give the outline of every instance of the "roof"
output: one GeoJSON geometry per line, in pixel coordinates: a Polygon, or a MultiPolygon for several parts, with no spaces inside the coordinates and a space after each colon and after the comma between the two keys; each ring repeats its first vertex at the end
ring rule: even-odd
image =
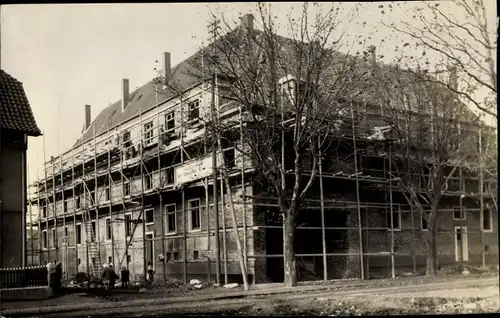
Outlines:
{"type": "MultiPolygon", "coordinates": [[[[89,127],[83,134],[83,142],[86,142],[94,137],[94,126],[96,136],[115,128],[122,123],[132,118],[153,108],[159,103],[169,99],[176,95],[178,91],[183,91],[199,82],[199,77],[195,75],[196,72],[192,61],[202,53],[199,52],[183,61],[173,68],[169,87],[166,89],[162,89],[162,85],[158,85],[154,79],[133,91],[129,97],[129,101],[124,111],[121,110],[121,99],[108,106],[98,114],[89,127]],[[170,87],[176,87],[175,91],[170,87]]],[[[76,142],[74,147],[78,147],[82,142],[82,136],[76,142]]]]}
{"type": "MultiPolygon", "coordinates": [[[[153,108],[160,103],[169,99],[193,86],[201,81],[202,57],[205,56],[205,69],[209,69],[210,55],[213,50],[217,51],[218,46],[226,47],[230,45],[241,49],[241,28],[236,28],[183,61],[172,69],[172,75],[167,89],[162,89],[161,85],[156,85],[154,79],[130,93],[129,102],[124,111],[121,110],[121,99],[102,110],[83,134],[83,144],[93,138],[95,129],[95,137],[103,134],[130,119],[153,108]],[[176,88],[174,92],[172,86],[176,88]]],[[[371,85],[367,83],[380,80],[380,73],[376,80],[372,75],[373,64],[366,56],[360,57],[332,51],[333,57],[333,63],[327,66],[329,71],[338,73],[337,66],[343,66],[346,60],[350,64],[348,76],[343,75],[345,83],[341,86],[345,88],[354,87],[348,83],[359,83],[359,79],[365,79],[365,88],[371,85]]],[[[296,46],[293,40],[276,34],[276,40],[282,48],[282,52],[291,60],[297,59],[296,46]]],[[[362,85],[358,87],[359,94],[355,100],[363,99],[377,102],[377,90],[363,89],[362,85]]],[[[391,75],[399,67],[376,63],[378,71],[385,69],[384,76],[391,75]]],[[[76,141],[74,148],[82,144],[82,136],[76,141]]],[[[255,29],[254,35],[258,36],[263,32],[255,29]]],[[[291,67],[285,71],[293,73],[294,69],[291,67]]],[[[343,92],[336,92],[340,97],[343,92]]],[[[405,76],[409,76],[408,72],[404,72],[405,76]]],[[[284,76],[289,74],[278,74],[284,76]]],[[[297,77],[297,74],[290,74],[297,77]]]]}
{"type": "Polygon", "coordinates": [[[22,132],[32,136],[40,136],[41,132],[37,125],[28,100],[21,82],[16,79],[3,70],[0,70],[0,128],[13,130],[22,132]]]}
{"type": "MultiPolygon", "coordinates": [[[[120,124],[153,108],[158,104],[169,99],[195,85],[201,81],[202,73],[202,59],[205,58],[205,65],[209,64],[210,52],[219,45],[224,45],[230,43],[236,45],[232,41],[239,37],[240,28],[236,28],[216,41],[201,49],[194,54],[178,64],[172,69],[172,73],[168,88],[164,90],[161,86],[156,84],[154,79],[133,91],[130,95],[128,104],[123,112],[121,110],[121,99],[113,103],[100,112],[80,138],[74,144],[75,148],[82,144],[82,138],[84,143],[90,140],[94,137],[94,126],[96,137],[119,126],[120,124]]],[[[277,40],[289,54],[292,49],[291,39],[286,38],[281,36],[277,36],[277,40]]],[[[261,31],[255,30],[256,34],[261,31]]]]}

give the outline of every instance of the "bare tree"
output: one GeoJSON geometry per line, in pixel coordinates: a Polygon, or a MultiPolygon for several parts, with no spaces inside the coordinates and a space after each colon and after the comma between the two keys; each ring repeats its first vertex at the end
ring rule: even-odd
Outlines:
{"type": "Polygon", "coordinates": [[[409,37],[416,41],[418,46],[423,46],[425,50],[422,54],[432,51],[445,60],[446,64],[455,66],[460,85],[456,87],[452,86],[445,80],[434,79],[442,84],[468,102],[474,105],[481,111],[496,118],[496,101],[497,87],[496,64],[496,34],[492,34],[487,17],[487,8],[484,0],[457,0],[440,3],[432,1],[418,3],[405,11],[408,20],[402,22],[402,28],[393,23],[388,27],[409,37]],[[487,96],[484,100],[480,100],[477,95],[486,92],[487,96]]]}
{"type": "Polygon", "coordinates": [[[480,133],[479,165],[480,165],[476,171],[476,172],[480,174],[481,181],[484,185],[485,189],[484,190],[490,197],[494,208],[498,211],[498,167],[497,169],[498,161],[498,150],[496,130],[492,127],[482,125],[480,133]]]}
{"type": "MultiPolygon", "coordinates": [[[[290,14],[287,27],[292,33],[291,38],[279,37],[271,6],[259,3],[257,7],[259,15],[256,21],[249,15],[245,16],[240,26],[233,30],[222,14],[213,18],[222,20],[218,36],[202,53],[204,70],[211,70],[216,73],[220,110],[220,115],[234,108],[240,108],[242,113],[243,136],[238,136],[235,127],[240,121],[233,119],[222,119],[215,123],[208,124],[217,126],[216,130],[223,140],[251,159],[258,174],[264,177],[270,195],[276,197],[280,208],[283,225],[285,285],[296,286],[297,278],[294,244],[297,214],[301,207],[304,199],[315,179],[317,171],[318,151],[328,146],[326,141],[337,132],[331,124],[349,104],[341,101],[352,99],[362,91],[361,79],[364,75],[356,65],[358,60],[338,52],[344,32],[339,32],[339,22],[344,22],[350,16],[335,6],[329,5],[312,17],[307,3],[302,6],[301,14],[297,17],[290,14]],[[241,138],[243,143],[235,142],[241,138]]],[[[190,63],[198,77],[202,66],[200,59],[195,59],[190,63]]]]}
{"type": "Polygon", "coordinates": [[[395,186],[399,186],[408,203],[417,211],[421,213],[428,226],[427,241],[427,260],[426,269],[427,275],[436,275],[437,267],[437,222],[439,215],[439,205],[444,193],[448,191],[450,178],[457,174],[459,166],[466,167],[471,158],[471,146],[467,141],[464,126],[465,121],[471,124],[475,117],[465,105],[458,100],[457,95],[439,83],[434,82],[429,76],[417,70],[409,71],[396,68],[386,68],[377,72],[379,99],[380,103],[390,110],[384,119],[392,126],[389,156],[392,161],[392,178],[395,186]]]}

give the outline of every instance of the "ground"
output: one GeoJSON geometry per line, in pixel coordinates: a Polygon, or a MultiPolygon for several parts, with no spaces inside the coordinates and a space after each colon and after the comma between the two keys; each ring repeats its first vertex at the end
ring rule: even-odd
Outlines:
{"type": "Polygon", "coordinates": [[[206,287],[200,291],[184,286],[176,291],[166,289],[141,292],[119,293],[108,295],[72,294],[41,302],[15,302],[2,304],[3,313],[10,317],[23,316],[56,317],[156,317],[170,314],[183,315],[226,315],[230,314],[249,315],[309,314],[314,315],[352,315],[407,314],[469,312],[500,312],[498,274],[486,276],[434,278],[425,280],[421,279],[349,282],[331,282],[320,285],[304,285],[293,288],[287,288],[277,285],[260,286],[250,291],[242,291],[240,287],[233,289],[206,287]]]}

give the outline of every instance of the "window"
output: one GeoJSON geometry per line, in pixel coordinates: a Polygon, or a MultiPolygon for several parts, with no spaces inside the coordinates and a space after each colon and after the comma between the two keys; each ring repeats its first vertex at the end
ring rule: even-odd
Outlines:
{"type": "Polygon", "coordinates": [[[76,227],[76,231],[75,236],[76,240],[76,244],[81,244],[82,242],[82,231],[81,224],[77,224],[76,227]]]}
{"type": "Polygon", "coordinates": [[[490,246],[489,245],[485,245],[484,248],[484,252],[486,253],[490,252],[490,246]]]}
{"type": "Polygon", "coordinates": [[[64,231],[64,237],[67,238],[68,236],[68,226],[65,226],[64,231]]]}
{"type": "Polygon", "coordinates": [[[195,260],[199,259],[199,251],[195,250],[194,252],[193,250],[193,259],[195,260]]]}
{"type": "Polygon", "coordinates": [[[422,231],[426,231],[428,230],[428,226],[427,222],[422,214],[421,221],[421,229],[422,231]]]}
{"type": "Polygon", "coordinates": [[[127,255],[127,263],[131,263],[131,255],[127,255]]]}
{"type": "Polygon", "coordinates": [[[177,252],[173,252],[173,259],[175,260],[179,260],[179,253],[177,252]]]}
{"type": "Polygon", "coordinates": [[[166,184],[169,185],[174,184],[175,182],[174,173],[174,169],[172,168],[168,168],[165,170],[166,178],[166,184]]]}
{"type": "Polygon", "coordinates": [[[81,265],[81,258],[78,258],[78,265],[81,265]]]}
{"type": "Polygon", "coordinates": [[[389,230],[394,229],[394,230],[398,230],[401,229],[401,218],[400,211],[398,210],[393,210],[392,217],[392,225],[391,222],[391,215],[390,211],[387,211],[387,226],[389,230]]]}
{"type": "Polygon", "coordinates": [[[56,233],[56,229],[54,227],[52,230],[52,246],[54,249],[57,245],[56,233]]]}
{"type": "Polygon", "coordinates": [[[171,261],[171,257],[172,257],[170,252],[167,252],[166,255],[166,262],[167,262],[171,261]]]}
{"type": "Polygon", "coordinates": [[[132,215],[129,214],[125,215],[125,232],[127,237],[130,237],[131,235],[132,230],[131,227],[131,216],[132,215]]]}
{"type": "Polygon", "coordinates": [[[492,214],[490,209],[486,208],[483,211],[483,230],[486,231],[492,231],[492,214]]]}
{"type": "Polygon", "coordinates": [[[109,186],[105,188],[104,191],[104,201],[109,201],[110,199],[110,190],[109,186]]]}
{"type": "Polygon", "coordinates": [[[175,129],[175,113],[173,110],[165,115],[165,128],[166,132],[174,131],[175,129]]]}
{"type": "Polygon", "coordinates": [[[145,182],[144,186],[146,190],[152,189],[153,185],[152,178],[152,176],[153,175],[149,174],[145,176],[145,182]]]}
{"type": "Polygon", "coordinates": [[[122,134],[122,141],[124,144],[128,142],[129,140],[130,142],[130,136],[131,136],[129,131],[124,131],[122,134]]]}
{"type": "Polygon", "coordinates": [[[111,240],[112,230],[111,224],[111,220],[110,218],[106,218],[106,240],[111,240]]]}
{"type": "Polygon", "coordinates": [[[108,256],[108,264],[112,264],[112,257],[110,256],[108,256]]]}
{"type": "Polygon", "coordinates": [[[154,224],[154,209],[147,209],[146,208],[145,213],[146,224],[154,224]]]}
{"type": "Polygon", "coordinates": [[[68,211],[67,206],[67,201],[65,200],[63,200],[63,211],[66,212],[68,211]]]}
{"type": "Polygon", "coordinates": [[[75,199],[75,204],[76,208],[80,208],[80,196],[77,196],[75,199]]]}
{"type": "Polygon", "coordinates": [[[224,150],[224,163],[225,161],[226,168],[230,169],[235,167],[235,150],[234,148],[232,149],[228,149],[224,150]]]}
{"type": "Polygon", "coordinates": [[[144,142],[145,146],[147,146],[153,144],[154,140],[153,137],[154,133],[153,128],[153,121],[146,123],[143,128],[144,142]]]}
{"type": "Polygon", "coordinates": [[[200,230],[201,228],[201,220],[200,203],[200,199],[197,199],[189,201],[190,216],[190,226],[191,230],[200,230]]]}
{"type": "Polygon", "coordinates": [[[42,247],[43,249],[47,249],[48,243],[47,230],[43,230],[42,233],[42,247]]]}
{"type": "Polygon", "coordinates": [[[176,233],[177,231],[176,209],[176,205],[174,204],[170,204],[165,206],[166,214],[165,218],[167,219],[165,220],[166,226],[166,233],[169,234],[176,233]]]}
{"type": "Polygon", "coordinates": [[[92,265],[94,265],[95,267],[96,263],[96,257],[92,257],[91,260],[92,265]]]}
{"type": "Polygon", "coordinates": [[[460,209],[460,207],[454,207],[453,210],[454,215],[453,218],[455,220],[466,220],[466,215],[467,215],[464,209],[460,209]],[[461,215],[462,213],[462,218],[460,217],[461,215]]]}
{"type": "Polygon", "coordinates": [[[194,100],[188,104],[189,113],[188,118],[190,124],[195,125],[199,122],[199,100],[194,100]]]}
{"type": "Polygon", "coordinates": [[[47,217],[47,206],[43,206],[42,209],[42,217],[45,218],[47,217]]]}
{"type": "Polygon", "coordinates": [[[123,185],[123,195],[125,196],[130,195],[130,184],[129,182],[125,182],[123,185]]]}

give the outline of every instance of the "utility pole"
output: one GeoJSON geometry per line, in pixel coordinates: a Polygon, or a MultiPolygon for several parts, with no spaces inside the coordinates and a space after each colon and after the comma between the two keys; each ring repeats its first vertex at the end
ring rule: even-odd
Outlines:
{"type": "MultiPolygon", "coordinates": [[[[212,135],[212,158],[213,200],[215,220],[215,249],[216,271],[216,284],[220,286],[220,253],[219,212],[218,205],[217,182],[217,155],[216,151],[217,147],[216,128],[216,113],[215,106],[216,98],[215,100],[216,86],[215,88],[216,80],[216,67],[214,62],[212,60],[213,72],[211,90],[211,97],[212,135]]],[[[215,20],[207,26],[209,27],[212,37],[211,41],[215,42],[217,38],[218,20],[215,20]]],[[[212,58],[215,58],[215,45],[212,58]]]]}

